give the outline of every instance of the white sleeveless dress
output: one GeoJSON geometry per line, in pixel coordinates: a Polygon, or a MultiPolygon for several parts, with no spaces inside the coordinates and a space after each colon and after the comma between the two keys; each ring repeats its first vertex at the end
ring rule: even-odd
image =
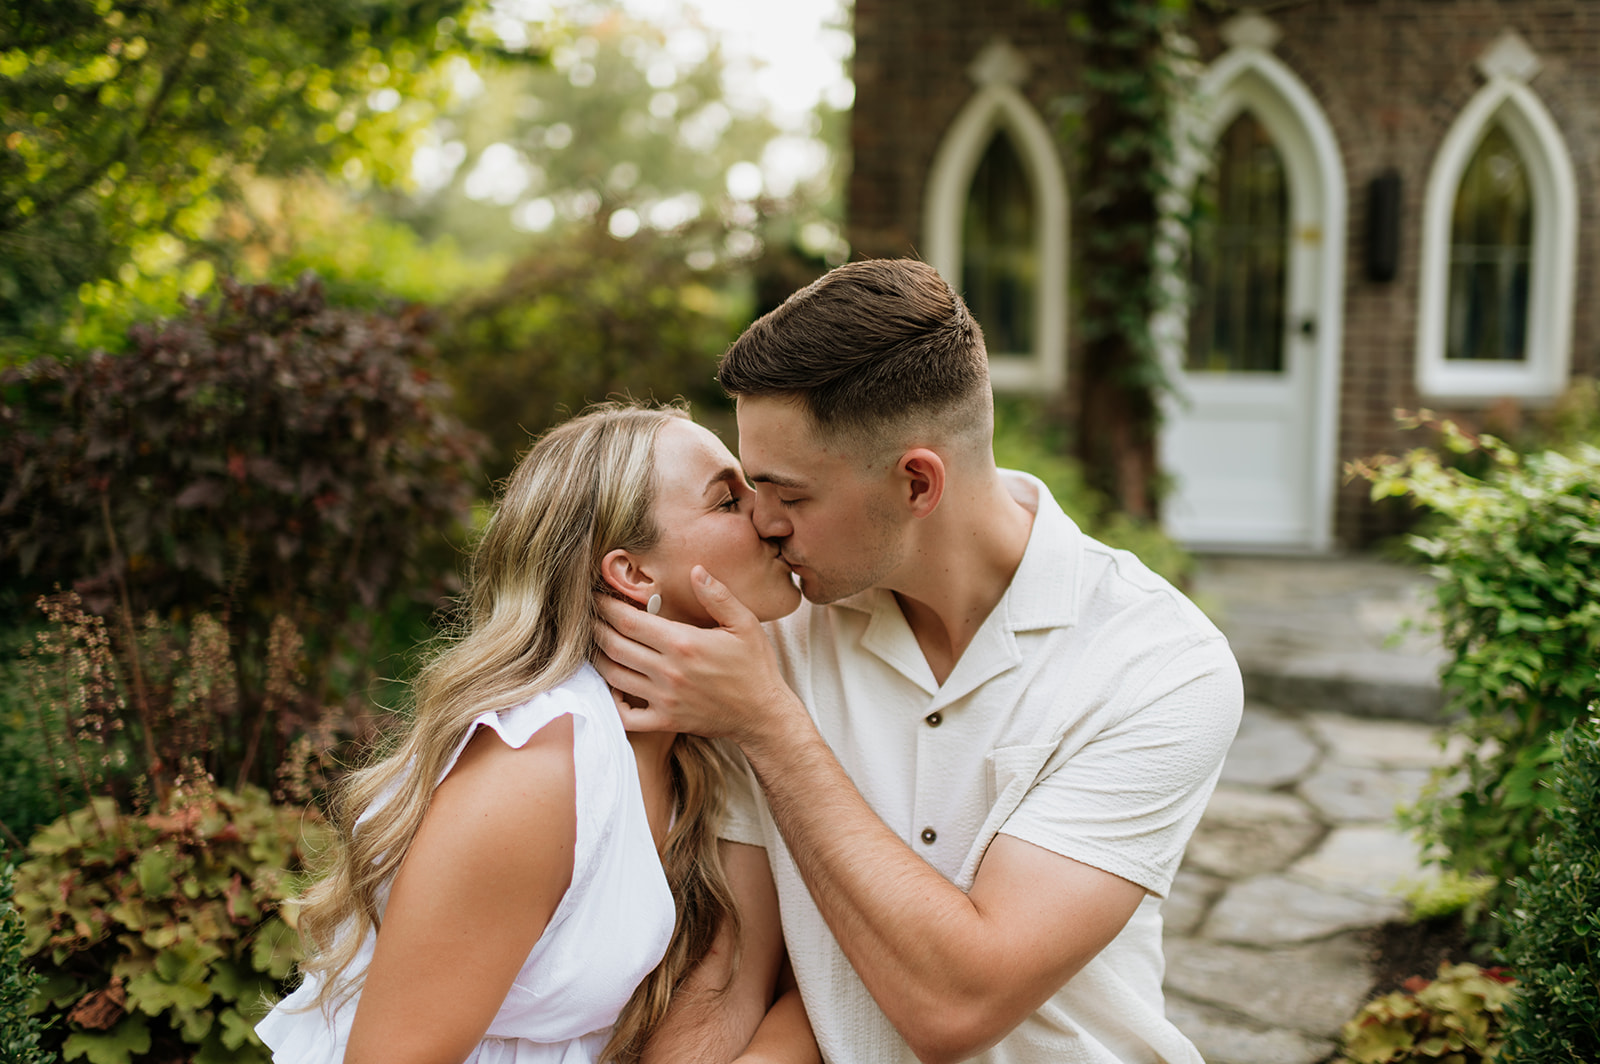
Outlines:
{"type": "MultiPolygon", "coordinates": [[[[519,749],[544,725],[564,714],[573,717],[577,827],[572,882],[467,1064],[591,1064],[598,1059],[616,1020],[638,983],[657,965],[667,948],[674,924],[674,906],[649,827],[633,754],[608,688],[588,664],[564,684],[508,711],[484,713],[474,721],[439,780],[444,779],[479,726],[492,728],[508,745],[519,749]]],[[[318,987],[311,977],[255,1027],[278,1064],[336,1064],[342,1062],[359,995],[354,995],[330,1013],[309,1007],[318,987]]],[[[352,970],[364,971],[371,958],[376,935],[370,931],[352,970]]]]}

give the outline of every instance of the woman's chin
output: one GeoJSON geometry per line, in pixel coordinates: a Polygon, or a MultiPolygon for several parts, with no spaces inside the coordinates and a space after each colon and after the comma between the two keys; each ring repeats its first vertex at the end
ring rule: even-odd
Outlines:
{"type": "Polygon", "coordinates": [[[799,589],[791,584],[781,596],[776,596],[768,609],[756,611],[758,619],[763,623],[776,620],[788,615],[797,609],[802,599],[799,589]]]}

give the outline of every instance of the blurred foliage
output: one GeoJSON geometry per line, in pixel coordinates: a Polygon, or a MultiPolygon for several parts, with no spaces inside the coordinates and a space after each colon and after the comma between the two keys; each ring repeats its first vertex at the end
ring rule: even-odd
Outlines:
{"type": "Polygon", "coordinates": [[[1600,717],[1600,703],[1589,707],[1591,716],[1563,733],[1551,782],[1555,800],[1550,829],[1538,840],[1527,874],[1515,883],[1516,909],[1499,916],[1505,922],[1507,959],[1518,976],[1521,992],[1506,1012],[1506,1064],[1585,1064],[1600,1059],[1600,717]]]}
{"type": "Polygon", "coordinates": [[[263,667],[241,679],[224,619],[202,612],[180,626],[149,613],[136,624],[113,625],[86,610],[76,593],[64,592],[39,600],[46,622],[18,655],[17,717],[0,723],[0,732],[19,748],[34,753],[32,806],[14,801],[21,816],[0,825],[14,846],[31,836],[39,825],[82,806],[89,798],[109,797],[126,811],[168,810],[174,798],[226,775],[239,783],[255,778],[274,786],[277,799],[306,802],[323,789],[341,739],[354,730],[336,707],[325,707],[306,695],[304,643],[295,627],[282,615],[271,621],[263,667]],[[41,817],[35,811],[52,798],[53,811],[41,817]]]}
{"type": "MultiPolygon", "coordinates": [[[[1451,732],[1467,739],[1467,750],[1461,762],[1436,771],[1421,797],[1402,817],[1441,864],[1465,874],[1487,874],[1498,881],[1483,911],[1511,908],[1511,878],[1527,873],[1535,840],[1548,828],[1555,797],[1548,785],[1557,756],[1556,737],[1600,697],[1596,663],[1600,658],[1600,448],[1580,443],[1567,452],[1520,455],[1492,436],[1472,436],[1423,412],[1405,424],[1434,428],[1446,452],[1479,455],[1490,467],[1481,479],[1451,466],[1437,450],[1425,448],[1350,464],[1350,471],[1371,481],[1373,498],[1407,497],[1440,517],[1429,535],[1409,538],[1437,578],[1435,611],[1448,661],[1441,674],[1451,732]]],[[[1491,938],[1499,928],[1480,918],[1474,933],[1491,938]]]]}
{"type": "Polygon", "coordinates": [[[1153,523],[1132,516],[1113,507],[1109,498],[1088,483],[1079,461],[1066,453],[1064,428],[1043,407],[1027,400],[996,399],[994,445],[997,465],[1029,472],[1043,480],[1065,512],[1087,533],[1114,548],[1129,550],[1157,573],[1176,584],[1182,586],[1193,572],[1193,557],[1153,523]]]}
{"type": "Polygon", "coordinates": [[[65,1060],[86,1059],[94,1064],[129,1064],[134,1060],[185,1060],[200,1064],[271,1060],[252,1028],[283,989],[300,952],[293,901],[311,855],[326,845],[331,834],[314,811],[274,804],[259,789],[201,791],[163,812],[129,817],[104,797],[48,826],[35,836],[16,878],[16,904],[25,921],[25,949],[44,978],[34,1006],[58,1025],[46,1038],[65,1060]]]}
{"type": "MultiPolygon", "coordinates": [[[[410,226],[379,213],[371,202],[353,201],[346,191],[316,175],[280,180],[254,179],[241,183],[238,200],[226,207],[215,228],[215,257],[229,274],[253,283],[293,284],[306,272],[317,274],[330,304],[372,310],[390,310],[399,302],[443,305],[465,292],[490,286],[504,274],[507,257],[467,256],[449,234],[427,242],[410,226]]],[[[120,353],[128,348],[134,324],[182,315],[187,294],[214,286],[211,261],[201,260],[183,268],[124,281],[104,279],[82,287],[78,309],[65,337],[85,349],[120,353]]]]}
{"type": "Polygon", "coordinates": [[[662,26],[639,21],[608,5],[571,5],[548,22],[525,30],[551,61],[546,66],[485,69],[481,89],[434,126],[415,166],[421,195],[389,205],[428,237],[449,233],[471,252],[523,251],[532,233],[555,237],[593,226],[626,240],[634,234],[671,234],[698,266],[750,261],[767,245],[793,246],[810,255],[841,263],[849,251],[841,237],[844,113],[821,105],[795,128],[782,128],[770,115],[724,93],[730,67],[712,36],[691,25],[662,26]]]}
{"type": "MultiPolygon", "coordinates": [[[[336,665],[362,680],[373,669],[373,630],[398,603],[417,602],[425,612],[454,588],[455,560],[449,537],[466,522],[477,487],[475,461],[481,442],[442,410],[448,394],[428,338],[429,318],[417,309],[390,316],[328,307],[318,282],[309,278],[292,288],[224,284],[219,299],[159,328],[140,326],[123,356],[99,354],[69,365],[46,360],[0,373],[0,571],[9,585],[42,593],[59,584],[75,588],[96,614],[117,613],[112,635],[129,654],[146,613],[185,629],[199,612],[212,612],[226,627],[226,645],[243,684],[235,742],[251,742],[267,712],[263,679],[274,625],[283,617],[307,643],[307,699],[329,699],[336,665]]],[[[254,761],[254,772],[269,772],[273,756],[254,761]]]]}
{"type": "Polygon", "coordinates": [[[1504,1013],[1518,991],[1517,983],[1499,968],[1483,969],[1473,964],[1441,965],[1434,981],[1418,976],[1408,980],[1403,988],[1368,1002],[1341,1030],[1339,1064],[1489,1064],[1497,1059],[1503,1040],[1504,1013]]]}
{"type": "Polygon", "coordinates": [[[1491,876],[1464,873],[1451,869],[1439,869],[1436,875],[1414,879],[1403,879],[1397,887],[1407,904],[1409,920],[1414,923],[1438,920],[1458,915],[1469,924],[1480,916],[1484,899],[1494,891],[1500,881],[1491,876]]]}
{"type": "Polygon", "coordinates": [[[0,335],[47,338],[80,286],[112,278],[131,285],[139,278],[165,278],[194,292],[210,282],[204,259],[219,217],[251,175],[285,175],[312,169],[338,173],[352,184],[403,182],[412,146],[450,94],[453,70],[487,53],[505,54],[475,22],[473,0],[410,0],[376,5],[365,0],[331,0],[313,5],[287,0],[58,0],[0,6],[0,243],[0,335]]]}
{"type": "Polygon", "coordinates": [[[0,864],[0,1062],[7,1064],[51,1064],[56,1058],[41,1045],[45,1027],[41,1019],[31,1014],[28,1007],[42,978],[27,962],[24,951],[26,936],[22,919],[13,902],[15,868],[11,863],[0,864]]]}
{"type": "Polygon", "coordinates": [[[697,271],[686,265],[675,239],[641,233],[625,243],[592,228],[544,244],[539,253],[515,265],[498,287],[458,304],[440,338],[461,419],[482,431],[492,443],[486,466],[494,479],[504,476],[535,436],[594,401],[621,394],[664,401],[680,397],[690,400],[700,422],[725,426],[731,408],[714,378],[717,359],[746,320],[746,301],[738,297],[727,274],[719,270],[697,271]]]}

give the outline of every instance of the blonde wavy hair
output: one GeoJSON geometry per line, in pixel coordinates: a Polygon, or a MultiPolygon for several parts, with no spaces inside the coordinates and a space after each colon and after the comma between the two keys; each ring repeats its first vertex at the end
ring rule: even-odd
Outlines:
{"type": "MultiPolygon", "coordinates": [[[[643,553],[655,545],[655,442],[664,424],[688,415],[681,408],[609,403],[593,407],[546,434],[518,464],[474,553],[460,623],[421,669],[413,687],[414,717],[380,759],[343,779],[331,805],[337,840],[324,859],[324,874],[304,896],[298,922],[307,957],[300,968],[322,980],[314,1008],[358,991],[361,978],[348,970],[369,930],[379,927],[379,890],[394,877],[430,806],[434,785],[474,719],[487,710],[509,709],[568,680],[592,655],[596,594],[610,591],[601,576],[601,559],[614,548],[643,553]],[[357,834],[356,821],[371,812],[357,834]]],[[[602,1060],[635,1062],[683,979],[709,950],[722,922],[739,920],[716,846],[726,764],[716,743],[680,734],[671,747],[671,775],[677,814],[664,846],[663,863],[676,904],[676,923],[666,955],[625,1005],[602,1060]]]]}

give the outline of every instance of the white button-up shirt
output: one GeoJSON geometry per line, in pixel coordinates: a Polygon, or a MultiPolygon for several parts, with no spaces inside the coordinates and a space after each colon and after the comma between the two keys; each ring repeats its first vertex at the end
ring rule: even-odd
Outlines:
{"type": "MultiPolygon", "coordinates": [[[[1243,708],[1239,671],[1223,636],[1187,599],[1127,552],[1113,550],[1082,534],[1036,478],[1006,472],[1008,489],[1035,517],[1025,553],[1011,584],[942,685],[937,682],[892,594],[876,588],[827,606],[809,605],[768,627],[787,678],[867,803],[914,852],[963,890],[970,889],[988,844],[1002,832],[1144,886],[1149,895],[1117,938],[1034,1014],[977,1061],[1065,1064],[1201,1061],[1197,1051],[1163,1016],[1160,904],[1218,776],[1243,708]]],[[[753,777],[735,787],[723,836],[767,848],[778,889],[785,935],[799,984],[825,1058],[838,1063],[916,1060],[861,984],[812,901],[764,803],[753,797],[753,777]]]]}

